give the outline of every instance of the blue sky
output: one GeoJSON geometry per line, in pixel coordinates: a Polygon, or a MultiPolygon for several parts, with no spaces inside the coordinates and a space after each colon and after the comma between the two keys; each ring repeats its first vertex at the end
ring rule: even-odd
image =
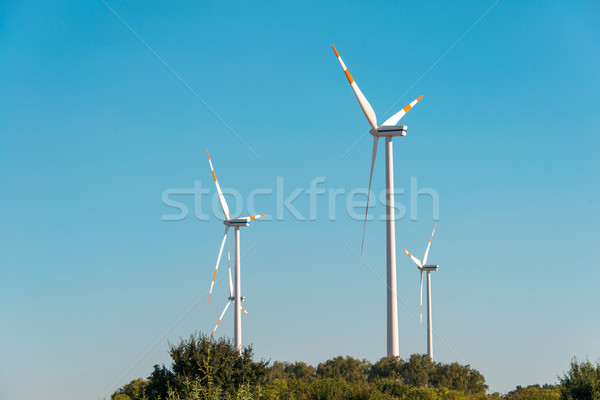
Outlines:
{"type": "MultiPolygon", "coordinates": [[[[597,281],[598,213],[600,71],[598,2],[518,2],[501,0],[474,28],[474,24],[495,2],[274,2],[266,3],[212,2],[106,2],[165,62],[169,69],[101,2],[4,2],[0,8],[0,173],[2,197],[0,306],[0,398],[98,398],[134,378],[148,376],[154,363],[168,363],[167,346],[197,330],[210,333],[227,299],[226,279],[217,283],[210,307],[204,304],[223,228],[218,212],[205,222],[195,218],[192,196],[173,197],[189,206],[189,217],[177,222],[162,220],[177,211],[162,204],[163,191],[193,187],[197,181],[211,193],[198,201],[204,211],[211,211],[214,189],[204,149],[209,149],[222,187],[239,191],[245,200],[254,189],[276,190],[279,178],[284,198],[322,176],[324,190],[345,190],[335,201],[337,218],[330,220],[328,194],[316,198],[316,218],[310,221],[310,198],[303,192],[293,204],[309,220],[299,221],[284,209],[283,218],[257,222],[242,232],[243,290],[251,317],[244,319],[244,343],[252,343],[258,358],[316,363],[341,354],[375,361],[385,354],[385,287],[377,276],[385,278],[385,228],[382,220],[368,223],[363,262],[352,251],[359,252],[363,224],[346,213],[347,194],[368,184],[371,144],[369,135],[344,155],[369,128],[330,47],[333,42],[381,120],[420,95],[425,98],[402,120],[409,128],[407,137],[394,140],[397,199],[408,211],[397,223],[400,356],[426,351],[426,339],[418,325],[418,271],[401,251],[404,246],[421,256],[434,222],[431,198],[419,196],[417,211],[410,207],[410,180],[439,194],[439,225],[429,258],[442,266],[432,279],[436,361],[468,363],[483,372],[492,391],[507,391],[518,385],[554,382],[573,356],[600,358],[597,281]],[[188,88],[192,88],[252,149],[247,148],[188,88]]],[[[277,196],[256,196],[256,210],[277,217],[277,196]]],[[[372,187],[377,194],[385,187],[381,146],[372,187]]],[[[217,334],[232,334],[231,309],[217,334]]],[[[377,203],[373,216],[384,211],[377,203]]]]}

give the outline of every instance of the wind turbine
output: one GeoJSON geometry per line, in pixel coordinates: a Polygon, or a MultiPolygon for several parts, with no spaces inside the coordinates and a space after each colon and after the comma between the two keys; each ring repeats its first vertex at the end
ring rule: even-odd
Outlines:
{"type": "Polygon", "coordinates": [[[375,112],[357,85],[341,58],[336,48],[332,45],[333,49],[344,72],[371,127],[370,133],[373,137],[373,148],[369,184],[369,188],[361,248],[361,254],[363,249],[372,179],[379,137],[385,137],[386,163],[386,214],[387,224],[386,228],[387,244],[387,357],[399,357],[398,338],[397,299],[396,266],[395,229],[394,189],[393,168],[393,156],[392,137],[397,136],[405,136],[408,128],[403,125],[397,125],[400,120],[415,104],[421,100],[422,95],[401,110],[385,121],[382,125],[378,126],[375,112]]]}
{"type": "Polygon", "coordinates": [[[241,303],[244,299],[241,295],[240,253],[240,236],[239,227],[249,226],[251,220],[266,216],[265,214],[232,219],[230,220],[229,209],[216,177],[209,154],[207,149],[207,155],[221,206],[224,214],[225,233],[221,244],[213,276],[207,304],[209,305],[218,268],[227,236],[229,228],[234,226],[234,245],[235,291],[233,285],[230,274],[230,299],[219,320],[223,317],[231,301],[235,303],[234,313],[234,342],[237,350],[241,353],[242,349],[241,313],[243,309],[241,303]]]}
{"type": "Polygon", "coordinates": [[[426,280],[427,278],[427,353],[431,360],[433,360],[432,326],[431,292],[431,280],[430,273],[433,271],[437,271],[439,267],[438,265],[428,265],[426,264],[431,243],[437,224],[436,224],[429,240],[422,262],[417,258],[405,249],[404,250],[416,265],[420,272],[420,313],[421,331],[422,329],[422,303],[423,281],[423,272],[427,272],[426,280]]]}

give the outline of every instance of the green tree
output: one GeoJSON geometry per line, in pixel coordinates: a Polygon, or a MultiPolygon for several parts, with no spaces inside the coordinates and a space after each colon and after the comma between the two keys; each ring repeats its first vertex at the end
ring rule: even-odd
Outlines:
{"type": "Polygon", "coordinates": [[[164,366],[154,365],[153,371],[148,378],[148,384],[146,388],[146,394],[149,399],[165,399],[168,397],[169,389],[175,378],[175,374],[174,374],[164,366]]]}
{"type": "Polygon", "coordinates": [[[268,368],[263,382],[269,382],[278,379],[286,379],[290,378],[295,379],[312,379],[316,377],[316,368],[303,362],[296,362],[292,363],[275,361],[272,366],[268,368]]]}
{"type": "Polygon", "coordinates": [[[303,362],[293,362],[295,363],[290,363],[286,365],[285,371],[288,377],[296,379],[311,379],[316,377],[316,368],[303,362]]]}
{"type": "Polygon", "coordinates": [[[402,368],[404,361],[398,357],[384,357],[372,365],[368,373],[368,377],[369,381],[373,381],[377,379],[383,379],[388,378],[393,380],[400,379],[402,372],[402,368]]]}
{"type": "Polygon", "coordinates": [[[339,356],[319,364],[316,370],[316,375],[321,378],[343,379],[349,382],[361,382],[366,381],[367,373],[372,365],[366,360],[361,360],[355,359],[349,356],[345,357],[339,356]]]}
{"type": "Polygon", "coordinates": [[[239,395],[241,399],[250,397],[250,392],[259,385],[265,374],[267,363],[263,361],[256,362],[252,360],[252,346],[245,347],[240,355],[231,341],[223,339],[213,340],[206,335],[199,334],[190,336],[189,340],[183,340],[177,345],[171,345],[169,352],[172,359],[171,370],[163,366],[155,365],[153,371],[147,381],[139,380],[133,381],[118,390],[112,395],[112,400],[135,400],[145,398],[150,400],[179,399],[211,399],[228,398],[239,395]],[[138,386],[143,388],[142,395],[147,397],[139,397],[138,386]]]}
{"type": "Polygon", "coordinates": [[[206,335],[199,334],[198,336],[191,335],[188,340],[183,340],[176,346],[172,345],[169,352],[173,361],[171,369],[175,375],[174,384],[175,389],[183,389],[184,380],[193,380],[198,379],[202,384],[208,378],[207,371],[208,364],[212,372],[211,377],[216,385],[229,393],[235,393],[243,384],[256,385],[266,373],[267,362],[262,361],[256,362],[252,361],[253,352],[251,346],[244,347],[241,356],[231,341],[221,338],[217,340],[212,340],[206,335]]]}
{"type": "Polygon", "coordinates": [[[146,391],[149,381],[138,378],[128,383],[111,395],[111,400],[146,400],[146,391]]]}
{"type": "Polygon", "coordinates": [[[266,373],[264,377],[264,382],[270,382],[276,380],[284,380],[288,378],[286,370],[286,365],[289,363],[283,362],[275,361],[272,366],[268,367],[266,373]]]}
{"type": "Polygon", "coordinates": [[[402,380],[405,383],[411,386],[420,387],[429,387],[429,377],[433,372],[435,368],[435,364],[433,362],[427,355],[417,354],[412,354],[407,362],[402,363],[400,371],[402,380]]]}
{"type": "Polygon", "coordinates": [[[560,398],[563,400],[596,400],[600,399],[600,364],[596,363],[595,367],[589,360],[579,362],[575,357],[571,362],[569,371],[561,377],[559,377],[560,385],[560,398]]]}
{"type": "Polygon", "coordinates": [[[470,367],[470,365],[463,366],[455,362],[450,364],[436,363],[433,370],[430,375],[430,386],[438,388],[446,388],[457,391],[461,391],[468,395],[471,394],[484,394],[489,387],[485,384],[485,379],[480,372],[470,367]]]}

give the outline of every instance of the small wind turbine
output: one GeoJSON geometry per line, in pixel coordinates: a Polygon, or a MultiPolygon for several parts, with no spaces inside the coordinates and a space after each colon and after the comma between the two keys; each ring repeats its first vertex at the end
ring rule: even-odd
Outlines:
{"type": "Polygon", "coordinates": [[[421,100],[422,95],[401,110],[385,121],[382,125],[378,126],[375,112],[357,85],[341,58],[335,47],[331,45],[346,76],[371,127],[370,133],[373,137],[373,147],[367,203],[361,248],[361,254],[363,249],[366,226],[371,185],[379,137],[385,137],[386,161],[386,216],[387,224],[386,228],[387,238],[387,357],[399,357],[398,337],[397,302],[396,263],[395,232],[394,185],[393,174],[393,159],[392,136],[406,136],[407,126],[397,124],[400,120],[415,104],[421,100]]]}
{"type": "MultiPolygon", "coordinates": [[[[230,219],[228,206],[217,180],[209,154],[207,149],[208,159],[217,191],[219,199],[224,215],[225,233],[220,248],[213,276],[207,304],[209,304],[218,268],[227,236],[230,227],[234,227],[234,245],[235,291],[232,284],[230,275],[230,298],[229,302],[233,301],[235,303],[234,318],[234,342],[237,350],[241,353],[242,349],[241,310],[243,310],[241,303],[244,299],[241,295],[240,251],[240,235],[239,228],[243,226],[248,226],[252,220],[266,216],[265,214],[232,219],[230,219]]],[[[230,303],[228,303],[219,320],[222,318],[230,303]]]]}
{"type": "Polygon", "coordinates": [[[433,360],[432,328],[432,319],[431,296],[431,281],[430,272],[438,270],[439,266],[437,265],[428,265],[426,264],[431,243],[437,224],[436,224],[428,243],[422,262],[405,249],[404,250],[416,265],[420,272],[420,313],[421,331],[422,329],[422,308],[423,276],[423,271],[427,272],[426,280],[427,278],[427,353],[431,360],[433,360]]]}

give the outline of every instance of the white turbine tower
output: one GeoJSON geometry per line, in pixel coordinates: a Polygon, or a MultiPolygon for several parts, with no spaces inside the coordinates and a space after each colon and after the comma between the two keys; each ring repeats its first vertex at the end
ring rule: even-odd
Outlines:
{"type": "Polygon", "coordinates": [[[265,214],[245,217],[241,218],[230,219],[229,213],[229,209],[216,177],[210,157],[207,150],[208,159],[224,216],[225,232],[220,248],[213,276],[207,304],[209,304],[218,268],[227,236],[230,227],[234,227],[234,247],[235,289],[230,276],[230,297],[228,303],[223,312],[217,326],[227,309],[231,301],[235,303],[234,317],[234,342],[237,350],[241,353],[242,347],[241,313],[243,309],[241,303],[244,299],[241,295],[240,253],[240,235],[239,228],[245,226],[249,226],[250,221],[265,216],[265,214]]]}
{"type": "Polygon", "coordinates": [[[426,281],[427,279],[427,353],[431,360],[433,360],[432,325],[431,290],[431,280],[430,273],[433,271],[437,271],[439,267],[438,265],[428,265],[426,264],[431,243],[437,224],[436,224],[429,240],[422,262],[405,249],[404,250],[417,266],[420,272],[420,313],[421,331],[422,329],[422,301],[423,271],[427,272],[426,281]]]}
{"type": "Polygon", "coordinates": [[[371,185],[379,137],[385,137],[386,163],[386,207],[387,225],[386,229],[387,237],[387,357],[399,357],[397,307],[396,258],[395,237],[395,223],[393,165],[393,158],[392,137],[397,136],[406,136],[407,126],[397,124],[400,120],[423,96],[419,97],[401,110],[385,121],[382,125],[378,126],[375,113],[368,101],[362,93],[346,67],[335,47],[332,45],[334,51],[358,100],[359,104],[371,127],[370,133],[373,137],[373,149],[369,184],[369,188],[361,248],[361,254],[364,241],[371,185]]]}

